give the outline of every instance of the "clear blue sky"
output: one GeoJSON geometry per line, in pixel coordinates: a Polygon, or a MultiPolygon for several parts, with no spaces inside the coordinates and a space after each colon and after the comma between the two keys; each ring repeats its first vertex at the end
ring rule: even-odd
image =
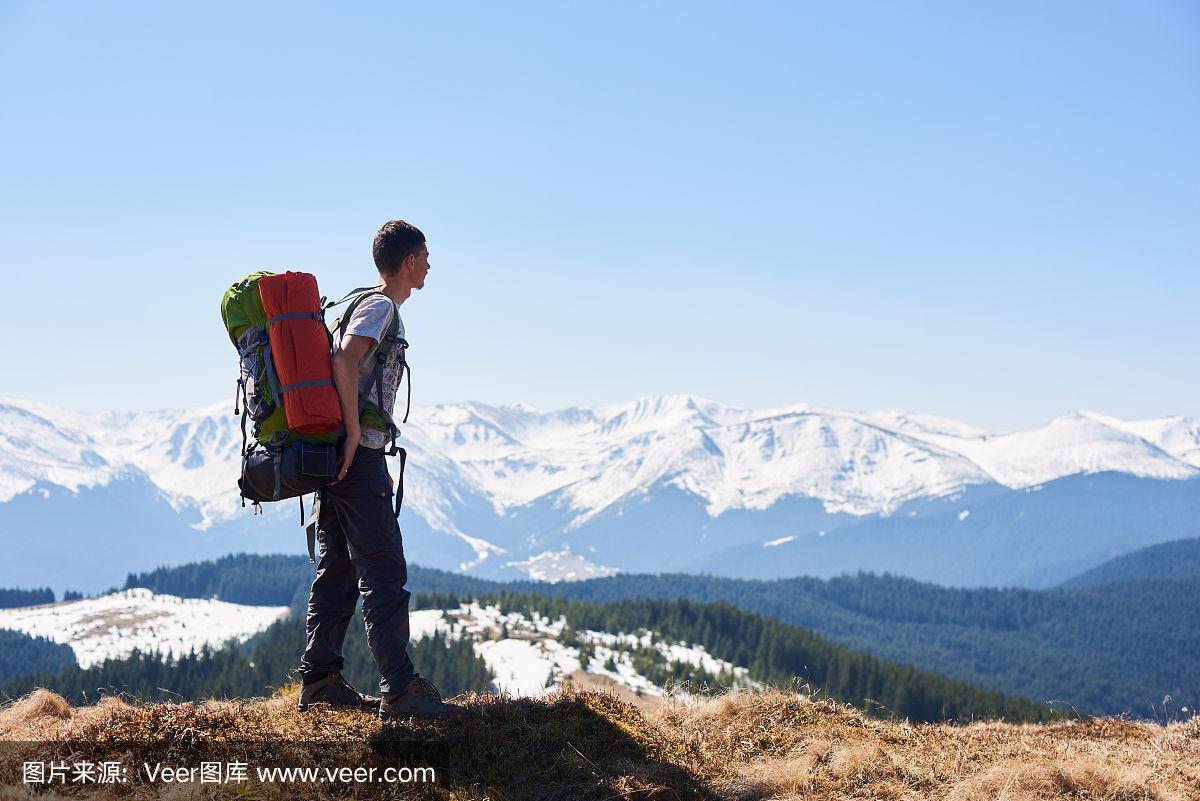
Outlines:
{"type": "Polygon", "coordinates": [[[749,407],[808,402],[849,409],[899,408],[942,414],[999,429],[1031,426],[1074,407],[1129,417],[1200,413],[1200,5],[1194,2],[863,3],[619,3],[311,4],[43,3],[0,0],[0,250],[8,335],[0,392],[88,410],[187,407],[233,396],[236,358],[219,322],[218,299],[233,279],[258,268],[311,270],[331,296],[373,279],[369,241],[384,220],[402,216],[427,232],[432,268],[427,285],[405,307],[418,402],[523,400],[544,407],[614,402],[654,393],[692,393],[749,407]]]}

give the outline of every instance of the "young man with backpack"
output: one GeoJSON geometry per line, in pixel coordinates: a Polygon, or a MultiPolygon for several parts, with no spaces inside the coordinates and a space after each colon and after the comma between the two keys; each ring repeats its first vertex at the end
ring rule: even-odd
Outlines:
{"type": "Polygon", "coordinates": [[[320,558],[309,599],[306,622],[307,644],[299,667],[303,682],[299,706],[302,711],[317,703],[363,709],[375,709],[384,720],[407,715],[444,716],[460,709],[443,701],[435,686],[417,674],[408,655],[410,593],[405,589],[407,570],[400,531],[392,505],[393,483],[385,462],[385,449],[401,453],[401,495],[403,491],[403,452],[395,447],[396,428],[392,417],[396,396],[406,365],[404,331],[398,307],[423,285],[430,266],[424,233],[404,221],[389,221],[378,231],[372,247],[381,285],[356,297],[334,327],[333,376],[345,424],[346,438],[339,443],[338,479],[320,491],[317,524],[320,558]],[[368,645],[379,669],[381,700],[360,692],[342,678],[342,644],[361,592],[368,645]]]}

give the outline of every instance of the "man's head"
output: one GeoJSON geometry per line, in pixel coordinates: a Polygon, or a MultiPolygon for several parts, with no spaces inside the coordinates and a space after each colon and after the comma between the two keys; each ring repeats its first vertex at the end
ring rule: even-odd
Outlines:
{"type": "Polygon", "coordinates": [[[413,288],[422,288],[429,268],[428,251],[424,234],[417,228],[401,220],[393,220],[384,224],[377,233],[373,242],[373,258],[379,273],[387,282],[397,281],[413,288]]]}

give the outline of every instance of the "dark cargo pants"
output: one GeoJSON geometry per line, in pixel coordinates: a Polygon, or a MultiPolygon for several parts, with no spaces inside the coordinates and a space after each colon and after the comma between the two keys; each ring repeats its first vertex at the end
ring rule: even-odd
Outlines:
{"type": "Polygon", "coordinates": [[[302,676],[339,672],[343,669],[342,647],[349,622],[354,614],[358,598],[362,596],[367,642],[381,675],[379,687],[382,693],[401,692],[416,673],[408,654],[410,593],[406,590],[407,572],[401,534],[392,506],[392,494],[383,450],[359,446],[345,479],[322,490],[317,529],[320,558],[310,594],[306,622],[307,642],[300,666],[302,676]]]}

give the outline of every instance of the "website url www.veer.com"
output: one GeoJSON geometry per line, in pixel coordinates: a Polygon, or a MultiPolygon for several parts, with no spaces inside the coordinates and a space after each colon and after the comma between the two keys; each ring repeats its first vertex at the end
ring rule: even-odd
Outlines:
{"type": "Polygon", "coordinates": [[[26,761],[23,767],[23,783],[28,784],[129,784],[136,778],[153,783],[241,784],[250,781],[253,774],[260,783],[437,783],[436,769],[426,766],[339,766],[333,767],[297,766],[281,767],[251,766],[249,761],[206,761],[197,766],[182,766],[144,763],[136,774],[131,775],[126,765],[119,761],[94,762],[26,761]]]}
{"type": "Polygon", "coordinates": [[[258,781],[265,783],[430,783],[436,783],[436,772],[434,768],[428,767],[411,768],[407,767],[344,767],[255,767],[258,781]]]}

